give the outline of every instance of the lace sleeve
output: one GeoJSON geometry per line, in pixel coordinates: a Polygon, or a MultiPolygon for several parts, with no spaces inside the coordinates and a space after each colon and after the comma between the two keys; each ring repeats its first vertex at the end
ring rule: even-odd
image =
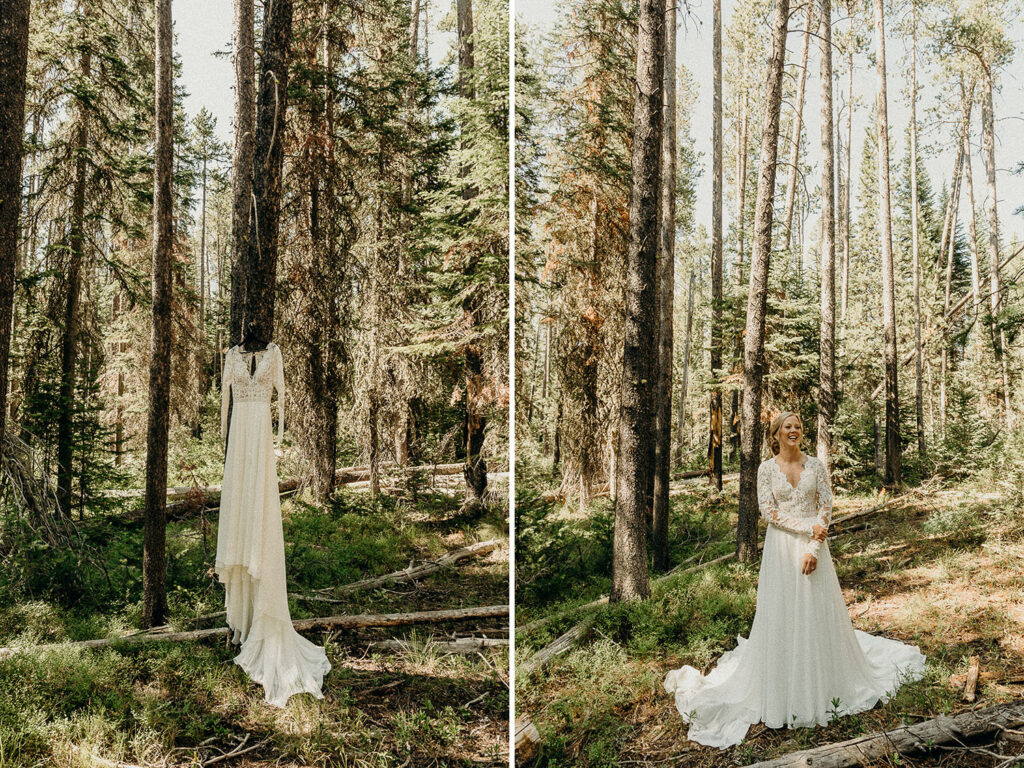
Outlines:
{"type": "Polygon", "coordinates": [[[232,369],[231,361],[233,348],[230,348],[226,354],[223,363],[221,390],[221,429],[220,433],[222,442],[226,438],[228,412],[230,396],[229,394],[232,383],[231,373],[232,369]]]}
{"type": "Polygon", "coordinates": [[[283,440],[284,412],[285,382],[283,364],[283,360],[280,347],[275,344],[274,349],[274,369],[273,384],[278,393],[278,429],[275,447],[280,448],[283,440]]]}
{"type": "MultiPolygon", "coordinates": [[[[814,465],[816,480],[816,496],[817,516],[816,523],[826,528],[830,526],[833,508],[833,497],[827,469],[822,461],[815,460],[814,465]]],[[[812,538],[808,546],[807,552],[817,558],[822,543],[812,538]]]]}
{"type": "Polygon", "coordinates": [[[814,521],[810,519],[803,519],[781,514],[778,508],[771,485],[770,468],[767,461],[759,467],[757,489],[758,503],[761,514],[769,524],[788,531],[809,536],[812,534],[814,521]]]}

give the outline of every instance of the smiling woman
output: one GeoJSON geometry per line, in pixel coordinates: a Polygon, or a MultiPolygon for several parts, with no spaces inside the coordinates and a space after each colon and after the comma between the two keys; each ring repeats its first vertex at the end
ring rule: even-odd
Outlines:
{"type": "Polygon", "coordinates": [[[689,665],[670,672],[663,683],[684,721],[690,723],[688,739],[721,749],[740,743],[751,725],[760,721],[772,728],[827,725],[833,718],[871,709],[878,701],[888,699],[900,685],[922,678],[926,661],[918,648],[855,630],[848,614],[827,544],[827,530],[831,519],[833,499],[827,468],[816,458],[801,453],[802,421],[797,413],[785,411],[772,418],[768,441],[775,455],[761,463],[758,473],[758,500],[761,514],[768,523],[758,582],[757,605],[749,640],[739,637],[737,647],[721,656],[716,667],[705,676],[689,665]]]}

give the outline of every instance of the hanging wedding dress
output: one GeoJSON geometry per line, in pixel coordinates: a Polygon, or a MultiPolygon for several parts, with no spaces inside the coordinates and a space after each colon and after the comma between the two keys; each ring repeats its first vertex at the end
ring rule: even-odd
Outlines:
{"type": "Polygon", "coordinates": [[[248,353],[232,346],[224,359],[222,388],[221,438],[225,436],[229,391],[234,395],[221,498],[215,569],[219,580],[225,585],[227,617],[233,642],[243,644],[235,660],[252,680],[264,685],[266,702],[283,708],[291,695],[307,691],[320,699],[323,676],[331,669],[324,650],[297,633],[291,622],[287,598],[283,535],[275,447],[280,447],[284,410],[284,371],[280,348],[272,342],[264,350],[248,353]],[[278,435],[276,443],[271,430],[271,389],[278,391],[278,435]]]}
{"type": "Polygon", "coordinates": [[[845,604],[827,544],[811,539],[815,523],[828,528],[832,510],[832,496],[826,468],[817,458],[807,456],[795,488],[773,458],[763,461],[758,470],[758,499],[760,511],[769,523],[764,545],[757,594],[757,606],[749,639],[739,638],[737,648],[724,654],[707,677],[689,665],[669,672],[664,683],[684,721],[690,723],[688,740],[723,749],[741,742],[750,725],[763,721],[770,728],[826,725],[832,717],[864,711],[885,700],[902,684],[922,678],[926,660],[917,647],[854,630],[845,604]],[[818,558],[818,568],[807,576],[800,571],[805,552],[818,558]]]}

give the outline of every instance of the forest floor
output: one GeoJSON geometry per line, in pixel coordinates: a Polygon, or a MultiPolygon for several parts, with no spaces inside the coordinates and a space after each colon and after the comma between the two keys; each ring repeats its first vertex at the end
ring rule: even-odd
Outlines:
{"type": "MultiPolygon", "coordinates": [[[[542,736],[539,766],[685,765],[697,768],[742,765],[935,717],[1024,696],[1024,526],[1019,487],[1002,476],[983,475],[928,486],[930,490],[867,518],[868,527],[845,534],[835,530],[829,544],[855,628],[918,645],[927,658],[926,678],[903,687],[890,701],[861,714],[838,719],[827,727],[774,730],[755,724],[742,744],[723,752],[686,741],[686,728],[661,684],[667,671],[689,663],[706,673],[722,653],[736,646],[736,635],[748,636],[755,605],[757,567],[727,562],[672,576],[654,587],[652,599],[641,604],[566,611],[608,593],[611,550],[611,503],[604,501],[588,517],[521,496],[517,513],[517,625],[548,616],[552,621],[527,633],[516,631],[518,664],[583,618],[587,623],[582,642],[527,679],[517,675],[517,717],[529,715],[542,736]],[[981,657],[977,702],[973,706],[961,700],[970,656],[981,657]]],[[[733,480],[720,494],[699,483],[673,483],[672,566],[699,554],[700,563],[733,550],[738,483],[733,480]]],[[[1001,761],[986,754],[956,749],[913,758],[897,756],[877,766],[994,766],[1001,761]]],[[[837,495],[836,516],[873,506],[880,500],[876,493],[837,495]]],[[[988,746],[994,752],[1024,752],[1022,744],[988,746]]]]}
{"type": "MultiPolygon", "coordinates": [[[[393,628],[303,632],[326,649],[333,670],[325,677],[322,701],[302,693],[281,710],[263,702],[263,687],[250,681],[232,659],[238,652],[219,637],[203,641],[122,643],[98,649],[69,646],[27,650],[0,660],[0,766],[50,766],[120,768],[159,766],[429,766],[508,765],[508,651],[503,646],[465,655],[446,655],[430,644],[383,651],[370,648],[372,641],[395,638],[446,640],[458,636],[508,637],[506,618],[393,628]],[[233,758],[216,759],[236,749],[233,758]]],[[[476,542],[498,539],[495,551],[414,582],[344,594],[340,605],[291,599],[292,619],[343,614],[385,613],[508,604],[508,524],[506,510],[496,508],[470,520],[457,514],[459,500],[448,493],[419,489],[415,497],[384,495],[372,501],[367,493],[340,488],[326,509],[294,496],[282,503],[290,592],[303,595],[391,572],[476,542]]],[[[115,509],[85,519],[80,525],[92,555],[41,548],[10,555],[0,566],[0,647],[122,636],[137,628],[141,609],[142,525],[125,522],[115,509]]],[[[223,626],[223,590],[212,570],[216,546],[216,510],[204,516],[168,525],[168,591],[172,629],[178,631],[223,626]]]]}

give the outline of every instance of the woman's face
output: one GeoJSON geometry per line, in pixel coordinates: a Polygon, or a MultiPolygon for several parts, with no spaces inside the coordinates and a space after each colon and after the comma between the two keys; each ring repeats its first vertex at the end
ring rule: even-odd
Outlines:
{"type": "Polygon", "coordinates": [[[799,447],[802,436],[802,424],[798,416],[792,415],[785,419],[779,429],[778,436],[778,441],[781,446],[788,445],[794,447],[799,447]]]}

